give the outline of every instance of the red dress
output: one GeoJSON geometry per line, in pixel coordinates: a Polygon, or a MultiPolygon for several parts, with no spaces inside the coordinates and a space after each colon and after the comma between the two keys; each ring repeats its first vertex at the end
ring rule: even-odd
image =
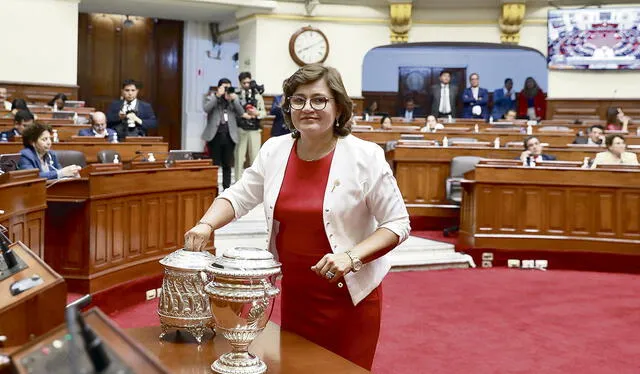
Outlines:
{"type": "Polygon", "coordinates": [[[323,225],[322,208],[333,152],[321,159],[314,161],[303,161],[297,155],[297,141],[292,148],[274,212],[274,219],[280,223],[276,239],[279,260],[282,264],[282,328],[297,334],[369,370],[371,369],[380,329],[382,292],[380,286],[376,289],[355,307],[346,286],[341,288],[316,275],[310,268],[314,265],[327,253],[332,253],[323,225]]]}

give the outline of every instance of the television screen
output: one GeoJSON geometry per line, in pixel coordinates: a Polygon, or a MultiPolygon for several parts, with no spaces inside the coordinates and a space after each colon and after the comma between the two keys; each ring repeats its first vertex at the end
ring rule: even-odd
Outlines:
{"type": "Polygon", "coordinates": [[[574,9],[550,10],[548,16],[548,65],[550,69],[640,69],[640,8],[595,8],[591,9],[574,9]]]}

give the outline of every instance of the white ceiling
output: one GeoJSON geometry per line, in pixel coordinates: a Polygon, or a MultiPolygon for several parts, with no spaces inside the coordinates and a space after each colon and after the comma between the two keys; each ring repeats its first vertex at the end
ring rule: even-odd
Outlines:
{"type": "MultiPolygon", "coordinates": [[[[252,0],[82,0],[79,6],[80,12],[93,13],[107,13],[157,18],[214,22],[222,22],[234,19],[236,11],[243,9],[249,10],[254,9],[268,12],[272,10],[278,1],[252,0]]],[[[427,9],[486,8],[497,7],[504,1],[498,0],[412,0],[414,9],[427,9]]],[[[552,4],[559,6],[574,6],[603,3],[611,3],[611,1],[596,0],[592,1],[578,0],[526,0],[527,4],[534,6],[546,6],[552,4]]],[[[386,7],[391,2],[387,0],[319,0],[324,4],[335,4],[358,5],[377,7],[386,7]]],[[[616,0],[615,4],[638,3],[640,0],[616,0]]],[[[304,3],[304,0],[288,0],[283,2],[291,2],[304,3]]]]}

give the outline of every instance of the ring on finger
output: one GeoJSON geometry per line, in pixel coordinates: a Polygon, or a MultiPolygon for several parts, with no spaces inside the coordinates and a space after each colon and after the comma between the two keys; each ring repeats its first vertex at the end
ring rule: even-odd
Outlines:
{"type": "Polygon", "coordinates": [[[328,271],[325,273],[325,277],[330,280],[335,277],[335,273],[331,272],[332,271],[328,271]]]}

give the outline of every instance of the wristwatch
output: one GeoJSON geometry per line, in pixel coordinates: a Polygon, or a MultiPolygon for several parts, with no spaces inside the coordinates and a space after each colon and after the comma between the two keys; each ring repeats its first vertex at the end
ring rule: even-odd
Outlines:
{"type": "Polygon", "coordinates": [[[351,261],[352,267],[351,271],[355,272],[359,271],[362,268],[363,264],[359,257],[356,256],[351,253],[351,251],[346,251],[345,253],[348,255],[351,261]]]}

